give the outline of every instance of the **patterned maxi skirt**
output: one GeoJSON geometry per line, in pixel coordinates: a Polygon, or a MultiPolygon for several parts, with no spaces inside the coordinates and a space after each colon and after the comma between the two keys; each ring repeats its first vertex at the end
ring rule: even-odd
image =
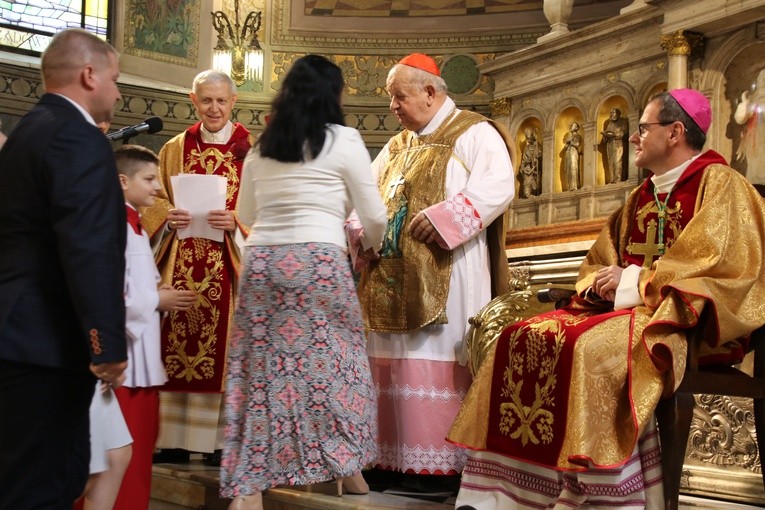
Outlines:
{"type": "Polygon", "coordinates": [[[304,485],[352,475],[376,459],[378,453],[376,401],[366,350],[366,342],[358,299],[346,254],[339,246],[326,243],[248,246],[245,252],[238,297],[230,334],[225,402],[225,442],[220,475],[220,495],[227,498],[255,493],[277,485],[304,485]]]}

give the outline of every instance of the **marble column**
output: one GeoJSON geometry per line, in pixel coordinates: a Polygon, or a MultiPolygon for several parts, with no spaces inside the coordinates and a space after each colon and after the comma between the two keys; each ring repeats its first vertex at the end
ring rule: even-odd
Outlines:
{"type": "Polygon", "coordinates": [[[703,49],[704,39],[700,34],[678,30],[679,31],[661,36],[661,46],[667,52],[668,58],[668,89],[685,88],[688,86],[688,61],[693,53],[703,49]]]}
{"type": "MultiPolygon", "coordinates": [[[[490,118],[496,123],[507,129],[509,135],[512,140],[513,147],[515,150],[515,157],[513,161],[513,170],[516,176],[520,165],[521,155],[514,133],[509,133],[509,127],[512,110],[512,99],[507,97],[493,99],[489,104],[490,110],[490,118]]],[[[517,198],[519,189],[515,189],[516,196],[517,198]]]]}

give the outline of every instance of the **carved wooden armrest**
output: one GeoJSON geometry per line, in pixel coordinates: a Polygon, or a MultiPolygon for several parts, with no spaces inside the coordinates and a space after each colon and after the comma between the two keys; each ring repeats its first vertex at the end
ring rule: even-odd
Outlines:
{"type": "Polygon", "coordinates": [[[531,295],[531,290],[523,289],[509,292],[493,299],[473,316],[468,319],[471,327],[470,333],[467,339],[468,366],[474,377],[486,355],[492,348],[497,339],[506,325],[521,320],[522,312],[528,308],[528,301],[531,295]]]}

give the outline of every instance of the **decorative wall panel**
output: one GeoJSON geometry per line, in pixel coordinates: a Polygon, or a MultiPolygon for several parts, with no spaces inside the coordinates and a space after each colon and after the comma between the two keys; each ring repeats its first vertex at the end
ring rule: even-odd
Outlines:
{"type": "Polygon", "coordinates": [[[194,68],[198,66],[198,49],[201,3],[191,0],[126,0],[126,23],[123,50],[125,54],[194,68]]]}

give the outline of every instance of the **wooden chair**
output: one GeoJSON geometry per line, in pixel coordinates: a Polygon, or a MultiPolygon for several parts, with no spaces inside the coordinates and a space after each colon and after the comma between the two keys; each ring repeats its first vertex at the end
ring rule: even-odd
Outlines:
{"type": "MultiPolygon", "coordinates": [[[[749,398],[753,399],[754,418],[760,461],[765,461],[765,326],[752,332],[750,346],[754,353],[753,375],[751,376],[732,366],[724,366],[711,365],[699,366],[697,347],[703,340],[700,327],[689,333],[687,365],[683,380],[675,393],[659,402],[656,411],[661,443],[665,501],[665,509],[670,510],[677,510],[682,470],[695,402],[694,394],[724,395],[749,398]]],[[[765,469],[762,474],[765,485],[765,469]]]]}
{"type": "MultiPolygon", "coordinates": [[[[753,399],[754,417],[760,462],[765,462],[765,325],[752,333],[750,347],[754,354],[753,375],[749,375],[733,366],[699,365],[697,347],[703,340],[702,327],[689,332],[687,365],[683,380],[676,392],[671,396],[660,400],[656,410],[661,446],[665,504],[665,510],[677,510],[682,472],[695,403],[694,395],[699,394],[736,396],[753,399]]],[[[551,288],[540,290],[537,296],[540,302],[554,303],[556,308],[563,306],[569,302],[575,291],[567,289],[551,288]]],[[[765,486],[765,468],[762,473],[765,486]]]]}

